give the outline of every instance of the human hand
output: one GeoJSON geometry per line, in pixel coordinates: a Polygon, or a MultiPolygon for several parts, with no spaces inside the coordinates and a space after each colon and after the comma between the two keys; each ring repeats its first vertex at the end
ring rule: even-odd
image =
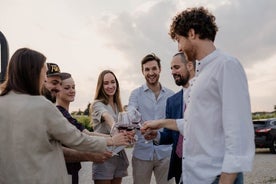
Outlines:
{"type": "Polygon", "coordinates": [[[141,128],[140,129],[142,134],[146,134],[150,132],[151,131],[156,130],[162,128],[162,126],[163,120],[161,119],[159,120],[152,120],[146,121],[143,123],[141,128]]]}
{"type": "Polygon", "coordinates": [[[151,131],[147,131],[143,134],[145,139],[148,140],[152,140],[157,137],[157,131],[155,130],[149,130],[151,131]]]}
{"type": "Polygon", "coordinates": [[[129,143],[129,138],[127,134],[127,132],[119,132],[121,133],[116,133],[115,135],[110,138],[112,142],[113,143],[109,145],[115,146],[128,145],[129,143]]]}
{"type": "Polygon", "coordinates": [[[136,134],[135,130],[131,130],[133,131],[126,131],[126,134],[130,143],[134,143],[135,139],[135,134],[136,134]]]}

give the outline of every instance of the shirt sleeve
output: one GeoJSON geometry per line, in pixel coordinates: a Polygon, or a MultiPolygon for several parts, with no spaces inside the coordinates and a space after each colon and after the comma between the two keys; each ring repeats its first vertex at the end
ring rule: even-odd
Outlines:
{"type": "Polygon", "coordinates": [[[106,150],[106,148],[107,142],[106,144],[106,140],[104,137],[94,136],[90,136],[85,134],[81,132],[74,126],[70,123],[68,123],[68,121],[59,111],[54,105],[49,103],[48,101],[45,105],[44,113],[46,121],[45,125],[48,133],[50,139],[58,140],[62,144],[68,147],[82,151],[104,152],[102,151],[106,150]]]}
{"type": "Polygon", "coordinates": [[[92,108],[93,110],[91,114],[92,118],[92,119],[96,119],[99,122],[101,122],[102,115],[104,112],[108,112],[108,111],[105,107],[105,106],[102,102],[98,101],[96,101],[92,104],[92,108]]]}
{"type": "Polygon", "coordinates": [[[184,135],[184,119],[176,119],[176,121],[177,127],[180,133],[180,134],[184,135]]]}
{"type": "Polygon", "coordinates": [[[234,60],[229,62],[225,62],[221,78],[222,78],[219,88],[219,92],[221,96],[222,108],[222,123],[223,129],[225,136],[225,154],[222,169],[223,172],[232,173],[247,171],[250,171],[252,167],[255,152],[254,137],[254,132],[251,115],[250,101],[246,76],[244,71],[238,60],[234,60]]]}
{"type": "Polygon", "coordinates": [[[129,98],[128,108],[134,108],[138,110],[138,96],[137,98],[138,94],[138,90],[137,89],[133,91],[132,91],[129,98]]]}

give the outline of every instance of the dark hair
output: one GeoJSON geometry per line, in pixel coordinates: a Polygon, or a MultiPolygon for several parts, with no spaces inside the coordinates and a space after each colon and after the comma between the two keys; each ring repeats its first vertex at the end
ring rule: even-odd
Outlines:
{"type": "Polygon", "coordinates": [[[181,60],[184,64],[186,64],[190,62],[192,62],[194,69],[196,68],[196,62],[194,61],[188,61],[183,52],[179,52],[177,53],[172,57],[174,57],[179,56],[181,60]]]}
{"type": "Polygon", "coordinates": [[[155,60],[157,63],[159,68],[161,68],[160,60],[161,61],[154,53],[153,53],[146,55],[141,61],[141,68],[143,72],[143,64],[147,63],[147,62],[155,60]]]}
{"type": "Polygon", "coordinates": [[[179,56],[180,56],[182,62],[185,64],[188,62],[186,58],[185,57],[184,53],[183,52],[179,52],[177,53],[172,57],[179,56]]]}
{"type": "Polygon", "coordinates": [[[26,94],[35,95],[40,95],[40,74],[46,60],[46,57],[42,54],[36,51],[26,48],[21,48],[16,51],[11,58],[7,68],[7,72],[5,81],[4,82],[1,86],[1,96],[2,96],[6,95],[9,91],[14,90],[14,91],[26,94]]]}
{"type": "Polygon", "coordinates": [[[103,70],[99,75],[94,100],[101,100],[106,106],[108,103],[109,96],[105,93],[103,85],[104,85],[104,76],[109,73],[113,75],[115,79],[116,83],[116,91],[114,95],[114,103],[116,103],[118,107],[120,113],[121,111],[122,113],[123,109],[120,97],[120,90],[119,83],[116,76],[115,75],[111,70],[103,70]]]}
{"type": "Polygon", "coordinates": [[[203,7],[196,7],[192,8],[189,8],[176,15],[173,19],[172,23],[170,27],[170,30],[169,34],[174,41],[176,39],[176,35],[187,37],[190,29],[194,29],[196,35],[197,34],[198,34],[200,39],[208,39],[212,41],[216,40],[215,39],[216,33],[218,30],[218,28],[215,22],[215,16],[211,14],[208,10],[203,7]]]}

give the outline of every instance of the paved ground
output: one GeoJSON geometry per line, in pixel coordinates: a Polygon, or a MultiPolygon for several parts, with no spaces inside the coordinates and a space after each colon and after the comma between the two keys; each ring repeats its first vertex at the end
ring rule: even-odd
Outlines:
{"type": "MultiPolygon", "coordinates": [[[[268,149],[257,149],[254,161],[253,171],[249,173],[245,173],[245,184],[276,184],[276,154],[271,154],[268,149]]],[[[82,163],[82,167],[83,167],[80,172],[80,184],[93,184],[93,182],[91,179],[91,170],[92,165],[91,162],[86,162],[82,163]]],[[[123,184],[132,184],[131,167],[132,169],[131,164],[128,169],[129,175],[128,177],[123,178],[123,184]]],[[[129,160],[131,160],[131,154],[132,150],[133,149],[130,148],[126,149],[126,150],[129,160]]],[[[156,184],[154,178],[152,178],[151,184],[156,184]]]]}

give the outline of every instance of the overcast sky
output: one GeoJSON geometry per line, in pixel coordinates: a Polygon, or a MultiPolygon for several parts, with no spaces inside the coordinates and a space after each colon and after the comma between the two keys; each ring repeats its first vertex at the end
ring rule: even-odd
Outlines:
{"type": "Polygon", "coordinates": [[[276,67],[276,0],[270,0],[188,0],[152,0],[66,0],[0,0],[0,31],[5,35],[8,42],[11,56],[17,48],[26,47],[40,51],[47,57],[47,62],[53,62],[58,64],[62,71],[71,73],[76,83],[77,96],[74,103],[72,103],[70,111],[81,109],[85,109],[88,103],[93,101],[97,78],[100,72],[105,69],[110,69],[114,71],[120,83],[123,104],[127,104],[131,90],[141,85],[145,81],[140,68],[140,60],[147,54],[153,52],[161,58],[162,71],[160,80],[162,84],[175,91],[180,89],[175,84],[170,72],[170,64],[171,58],[177,51],[177,43],[171,40],[168,33],[171,20],[176,13],[192,6],[204,6],[210,9],[216,17],[219,30],[214,44],[222,50],[238,58],[244,67],[248,78],[251,101],[252,112],[259,111],[272,111],[276,102],[276,77],[275,73],[276,67]]]}

